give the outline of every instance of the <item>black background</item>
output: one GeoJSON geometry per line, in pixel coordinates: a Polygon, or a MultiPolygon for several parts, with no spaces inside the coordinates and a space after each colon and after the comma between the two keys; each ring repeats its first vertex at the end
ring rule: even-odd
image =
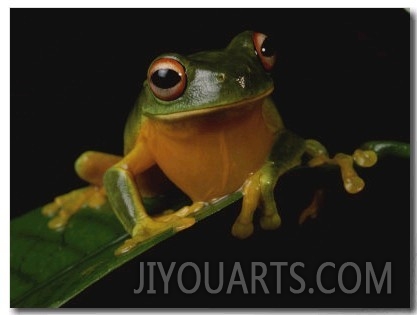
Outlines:
{"type": "MultiPolygon", "coordinates": [[[[123,125],[144,80],[149,63],[158,55],[165,52],[191,53],[202,50],[222,48],[239,32],[250,28],[273,36],[277,42],[278,60],[273,74],[276,84],[274,98],[288,128],[307,138],[316,138],[326,145],[330,152],[351,152],[364,141],[376,139],[410,140],[410,15],[401,9],[191,9],[11,9],[11,219],[50,201],[53,197],[84,185],[73,172],[73,163],[79,154],[89,149],[121,154],[123,125]]],[[[386,158],[373,168],[359,170],[367,185],[364,191],[356,195],[345,194],[337,173],[317,170],[294,171],[283,177],[275,192],[283,219],[283,226],[279,231],[267,232],[256,227],[254,236],[243,242],[230,236],[230,229],[241,204],[230,207],[155,247],[102,279],[65,305],[69,307],[234,307],[280,308],[343,307],[410,307],[410,165],[408,160],[386,158]],[[208,295],[203,288],[191,296],[181,293],[173,280],[169,295],[162,294],[163,286],[157,286],[159,295],[134,295],[132,290],[138,286],[139,261],[162,261],[167,268],[170,262],[194,262],[203,270],[203,261],[210,261],[213,268],[222,260],[225,264],[226,282],[235,261],[241,262],[250,286],[250,261],[302,262],[306,265],[297,272],[305,279],[308,288],[314,285],[315,270],[324,262],[331,261],[339,267],[345,262],[355,262],[364,272],[366,260],[372,263],[379,276],[386,261],[392,262],[392,294],[365,294],[364,273],[360,290],[352,295],[343,294],[338,288],[333,295],[303,293],[298,295],[289,292],[289,287],[299,288],[299,284],[289,277],[288,268],[284,270],[281,295],[274,294],[274,268],[269,269],[272,279],[270,294],[243,295],[238,287],[230,294],[208,295]],[[296,223],[297,215],[308,204],[314,189],[320,186],[326,187],[326,199],[319,218],[300,227],[296,223]]],[[[328,286],[335,286],[337,273],[329,268],[328,286]]],[[[354,275],[346,271],[346,287],[353,288],[354,275]]]]}

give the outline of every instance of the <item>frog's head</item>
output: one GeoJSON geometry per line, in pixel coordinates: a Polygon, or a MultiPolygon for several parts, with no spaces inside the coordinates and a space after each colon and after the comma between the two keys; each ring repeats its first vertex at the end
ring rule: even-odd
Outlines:
{"type": "Polygon", "coordinates": [[[264,34],[250,31],[246,31],[236,36],[224,50],[200,52],[187,56],[183,56],[176,54],[164,54],[153,61],[149,68],[148,73],[141,96],[142,111],[144,115],[162,119],[172,119],[204,114],[221,109],[243,105],[261,100],[273,92],[273,83],[270,72],[275,62],[275,53],[271,46],[269,38],[264,34]]]}

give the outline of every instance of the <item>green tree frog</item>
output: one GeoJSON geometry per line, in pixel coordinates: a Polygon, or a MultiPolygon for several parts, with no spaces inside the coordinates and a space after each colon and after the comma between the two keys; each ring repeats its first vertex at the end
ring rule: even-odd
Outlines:
{"type": "Polygon", "coordinates": [[[233,236],[244,239],[253,233],[253,214],[257,208],[261,208],[260,227],[269,230],[279,228],[281,221],[274,197],[274,188],[281,175],[301,163],[302,156],[309,156],[309,165],[313,167],[327,163],[339,165],[345,189],[350,193],[357,193],[364,187],[364,183],[354,170],[353,164],[368,168],[377,162],[377,155],[371,150],[356,150],[353,155],[337,154],[330,159],[324,146],[315,140],[304,140],[286,129],[279,113],[271,97],[274,87],[270,73],[277,59],[269,37],[259,32],[247,31],[238,34],[224,50],[198,52],[187,56],[172,53],[159,56],[151,63],[141,92],[126,124],[124,135],[124,156],[88,151],[81,155],[75,163],[76,173],[91,185],[58,197],[43,208],[43,213],[54,217],[49,222],[49,228],[56,229],[64,227],[72,215],[85,205],[96,207],[101,205],[108,199],[117,217],[131,237],[115,253],[125,253],[147,239],[168,229],[183,230],[196,223],[193,215],[205,205],[239,190],[243,193],[242,209],[231,229],[233,236]],[[143,197],[161,193],[167,183],[172,183],[186,194],[193,203],[176,211],[167,211],[158,216],[149,216],[143,204],[143,197]]]}

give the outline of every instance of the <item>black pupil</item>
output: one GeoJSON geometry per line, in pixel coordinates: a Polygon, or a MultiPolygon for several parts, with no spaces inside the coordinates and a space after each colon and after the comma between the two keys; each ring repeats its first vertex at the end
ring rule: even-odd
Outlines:
{"type": "Polygon", "coordinates": [[[262,44],[261,48],[261,52],[263,56],[268,57],[272,57],[275,53],[275,48],[273,42],[270,37],[266,37],[262,44]]]}
{"type": "Polygon", "coordinates": [[[160,88],[164,89],[168,89],[173,87],[178,84],[179,81],[180,83],[181,78],[179,74],[175,71],[171,69],[159,69],[152,74],[151,79],[153,83],[153,84],[160,88]]]}

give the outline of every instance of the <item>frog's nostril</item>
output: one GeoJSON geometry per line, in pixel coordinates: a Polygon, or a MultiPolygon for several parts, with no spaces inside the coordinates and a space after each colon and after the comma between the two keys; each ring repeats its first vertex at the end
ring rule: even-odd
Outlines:
{"type": "Polygon", "coordinates": [[[218,73],[216,76],[217,81],[221,83],[225,81],[226,75],[223,73],[218,73]]]}

